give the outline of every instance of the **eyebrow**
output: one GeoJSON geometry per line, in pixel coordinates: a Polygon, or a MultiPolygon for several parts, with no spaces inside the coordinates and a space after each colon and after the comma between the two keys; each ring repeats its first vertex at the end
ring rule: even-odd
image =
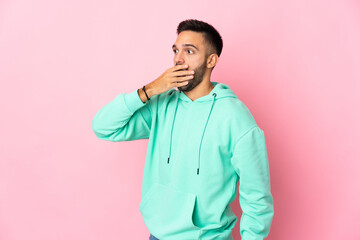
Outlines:
{"type": "MultiPolygon", "coordinates": [[[[181,46],[185,46],[183,47],[188,46],[195,48],[196,50],[200,50],[194,45],[192,44],[184,44],[181,46]]],[[[172,48],[176,48],[176,47],[175,43],[172,47],[172,48]]]]}

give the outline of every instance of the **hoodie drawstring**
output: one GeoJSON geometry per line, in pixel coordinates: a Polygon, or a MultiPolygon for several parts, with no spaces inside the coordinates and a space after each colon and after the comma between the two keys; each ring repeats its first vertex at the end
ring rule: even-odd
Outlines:
{"type": "MultiPolygon", "coordinates": [[[[212,97],[213,95],[212,102],[207,118],[203,131],[199,147],[198,154],[198,161],[197,172],[196,170],[198,176],[199,175],[200,165],[200,152],[204,134],[206,129],[207,124],[209,120],[215,100],[215,98],[217,95],[218,94],[214,93],[213,92],[212,97]]],[[[177,98],[173,118],[171,130],[170,137],[170,143],[168,156],[167,163],[169,164],[170,159],[171,155],[171,147],[173,131],[174,124],[177,111],[178,103],[180,95],[181,90],[178,95],[177,93],[177,98]]]]}
{"type": "MultiPolygon", "coordinates": [[[[179,97],[181,90],[177,96],[176,104],[174,113],[173,118],[171,130],[170,137],[170,143],[168,157],[167,163],[169,164],[170,159],[171,155],[171,148],[172,138],[173,130],[175,119],[176,114],[178,105],[179,97]]],[[[171,95],[172,91],[171,93],[168,95],[171,95]]]]}
{"type": "Polygon", "coordinates": [[[201,139],[199,147],[198,158],[198,162],[197,175],[199,175],[200,163],[200,152],[203,139],[203,138],[205,131],[210,115],[212,111],[213,106],[215,101],[216,93],[213,93],[213,97],[212,102],[209,113],[207,118],[206,123],[204,127],[203,133],[201,139]]]}

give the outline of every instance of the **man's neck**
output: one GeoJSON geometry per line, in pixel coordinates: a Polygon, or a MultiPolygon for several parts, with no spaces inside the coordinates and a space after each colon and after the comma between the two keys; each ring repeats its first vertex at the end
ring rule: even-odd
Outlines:
{"type": "Polygon", "coordinates": [[[214,87],[210,81],[210,79],[206,80],[205,78],[199,85],[189,92],[184,92],[184,94],[188,97],[193,101],[194,101],[199,98],[207,95],[211,92],[214,87]]]}

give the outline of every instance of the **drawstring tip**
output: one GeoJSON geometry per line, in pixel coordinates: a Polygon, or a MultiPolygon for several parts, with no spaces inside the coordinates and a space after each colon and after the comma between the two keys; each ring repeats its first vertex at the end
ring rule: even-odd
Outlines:
{"type": "Polygon", "coordinates": [[[199,167],[197,170],[197,175],[199,175],[199,167]]]}
{"type": "Polygon", "coordinates": [[[169,164],[169,156],[168,159],[167,163],[169,164]]]}

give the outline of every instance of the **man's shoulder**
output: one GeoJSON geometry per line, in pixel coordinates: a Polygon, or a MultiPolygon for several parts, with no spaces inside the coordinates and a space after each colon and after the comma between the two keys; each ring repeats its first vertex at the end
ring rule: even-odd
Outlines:
{"type": "Polygon", "coordinates": [[[230,97],[228,98],[224,98],[220,99],[215,103],[219,105],[222,110],[237,113],[246,112],[250,112],[250,111],[246,104],[241,100],[237,97],[230,97]]]}
{"type": "Polygon", "coordinates": [[[247,123],[251,125],[255,124],[256,122],[251,112],[247,106],[243,101],[238,98],[226,98],[222,99],[219,99],[217,108],[216,109],[218,115],[222,116],[223,119],[227,119],[231,122],[235,122],[236,123],[240,122],[247,123]]]}

